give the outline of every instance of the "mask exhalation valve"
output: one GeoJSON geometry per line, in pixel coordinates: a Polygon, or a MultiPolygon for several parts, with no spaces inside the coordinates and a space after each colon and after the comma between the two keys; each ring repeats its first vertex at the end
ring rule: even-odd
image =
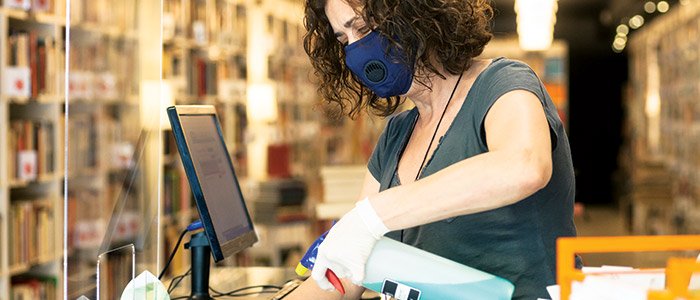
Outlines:
{"type": "Polygon", "coordinates": [[[386,66],[381,62],[376,60],[372,60],[365,65],[364,69],[364,73],[367,79],[371,82],[376,83],[380,83],[385,79],[387,72],[386,66]]]}

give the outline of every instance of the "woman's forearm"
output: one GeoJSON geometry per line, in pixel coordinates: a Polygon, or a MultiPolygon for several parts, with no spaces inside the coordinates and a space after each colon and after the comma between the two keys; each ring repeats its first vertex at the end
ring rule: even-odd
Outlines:
{"type": "Polygon", "coordinates": [[[358,300],[364,291],[364,287],[352,284],[349,280],[341,279],[346,292],[344,296],[342,296],[336,291],[327,291],[320,288],[313,279],[309,278],[300,285],[300,286],[283,299],[288,300],[306,300],[310,299],[325,300],[358,300]]]}
{"type": "Polygon", "coordinates": [[[526,154],[509,153],[505,152],[488,152],[457,163],[419,181],[387,190],[370,198],[372,205],[386,226],[391,230],[404,229],[452,217],[485,211],[509,205],[525,198],[545,186],[549,179],[546,173],[552,171],[539,167],[537,163],[531,163],[526,154]]]}

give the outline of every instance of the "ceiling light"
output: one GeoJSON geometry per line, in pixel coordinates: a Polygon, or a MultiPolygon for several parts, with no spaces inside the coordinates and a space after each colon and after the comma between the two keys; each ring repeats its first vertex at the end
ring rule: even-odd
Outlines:
{"type": "Polygon", "coordinates": [[[626,44],[626,39],[623,38],[618,36],[619,37],[616,37],[613,43],[613,45],[617,45],[624,48],[624,47],[626,44]]]}
{"type": "Polygon", "coordinates": [[[649,1],[644,4],[644,11],[650,14],[655,12],[656,10],[656,4],[655,4],[651,1],[649,1]]]}
{"type": "Polygon", "coordinates": [[[539,51],[548,49],[551,45],[553,37],[553,29],[556,22],[557,0],[515,0],[515,10],[517,14],[517,29],[520,47],[524,50],[529,51],[539,51]]]}
{"type": "Polygon", "coordinates": [[[657,8],[659,12],[664,13],[668,11],[670,7],[668,2],[664,1],[661,1],[657,3],[657,8]]]}
{"type": "Polygon", "coordinates": [[[630,19],[629,24],[630,28],[635,29],[637,29],[641,27],[644,23],[644,19],[643,17],[639,15],[636,15],[630,19]]]}
{"type": "Polygon", "coordinates": [[[618,35],[627,35],[629,32],[629,28],[628,26],[624,24],[621,24],[617,26],[616,31],[618,35]]]}
{"type": "Polygon", "coordinates": [[[623,51],[621,50],[624,50],[625,45],[623,45],[619,46],[619,45],[614,44],[613,43],[612,48],[614,52],[619,53],[623,51]]]}

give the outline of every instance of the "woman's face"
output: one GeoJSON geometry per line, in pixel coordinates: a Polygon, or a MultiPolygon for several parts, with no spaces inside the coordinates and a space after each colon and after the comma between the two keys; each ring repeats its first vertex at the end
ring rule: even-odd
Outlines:
{"type": "Polygon", "coordinates": [[[346,46],[360,39],[366,35],[372,30],[367,26],[361,16],[359,16],[345,0],[328,0],[325,8],[325,12],[335,35],[339,42],[346,46]]]}
{"type": "MultiPolygon", "coordinates": [[[[371,90],[380,97],[385,98],[393,96],[406,95],[413,89],[413,69],[405,64],[393,62],[390,58],[386,57],[386,53],[378,54],[375,46],[382,41],[378,38],[366,42],[366,47],[361,51],[356,48],[354,56],[351,52],[346,53],[346,62],[353,73],[362,81],[363,85],[371,90]],[[380,80],[371,80],[367,69],[368,60],[383,61],[383,71],[372,76],[379,76],[380,80]],[[374,43],[371,41],[380,41],[374,43]]],[[[326,0],[325,12],[337,40],[345,46],[358,41],[372,32],[363,19],[346,0],[326,0]]],[[[385,52],[381,48],[378,52],[385,52]]]]}

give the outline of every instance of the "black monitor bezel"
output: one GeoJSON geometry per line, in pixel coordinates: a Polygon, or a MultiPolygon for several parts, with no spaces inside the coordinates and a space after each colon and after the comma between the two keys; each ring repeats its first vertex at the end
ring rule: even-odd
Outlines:
{"type": "Polygon", "coordinates": [[[190,154],[190,150],[182,128],[180,116],[189,116],[193,115],[213,117],[219,138],[227,154],[229,154],[228,149],[224,141],[219,119],[213,106],[209,105],[177,105],[166,108],[176,143],[195,201],[203,227],[211,248],[211,252],[215,262],[220,261],[227,257],[231,256],[240,251],[251,246],[258,241],[248,209],[241,191],[237,176],[231,160],[230,155],[226,155],[227,159],[235,180],[236,189],[242,201],[250,231],[236,238],[229,241],[222,245],[219,241],[206,204],[200,182],[190,154]]]}

